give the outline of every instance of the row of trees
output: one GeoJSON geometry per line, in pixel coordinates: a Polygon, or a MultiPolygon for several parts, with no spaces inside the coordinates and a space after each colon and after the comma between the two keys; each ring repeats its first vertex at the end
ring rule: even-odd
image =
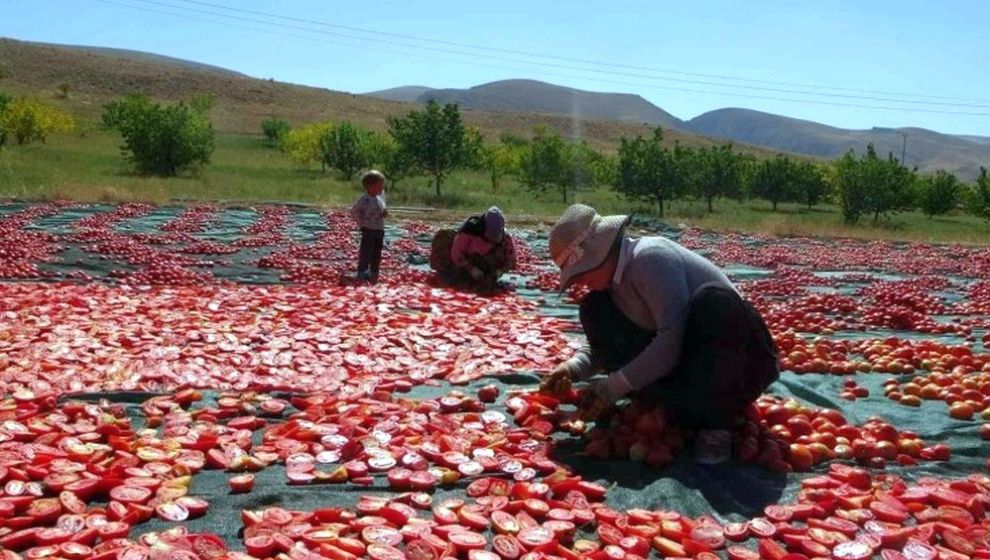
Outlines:
{"type": "MultiPolygon", "coordinates": [[[[762,160],[736,152],[731,144],[694,148],[679,145],[665,146],[660,128],[648,137],[622,138],[616,157],[604,155],[585,142],[570,142],[539,126],[530,140],[504,133],[496,143],[484,143],[478,131],[464,125],[457,105],[430,103],[423,109],[389,120],[387,133],[379,133],[349,122],[313,123],[293,130],[285,120],[269,118],[261,125],[267,144],[280,147],[298,164],[318,163],[348,179],[373,165],[381,168],[393,183],[414,175],[428,175],[439,197],[446,177],[455,169],[484,170],[495,192],[504,178],[511,176],[531,190],[557,195],[566,204],[575,191],[609,185],[629,199],[654,205],[661,216],[671,200],[686,197],[704,200],[711,213],[715,199],[753,197],[769,200],[775,211],[781,202],[797,202],[811,207],[827,199],[839,204],[847,221],[853,223],[868,215],[875,220],[898,211],[919,208],[930,216],[945,214],[963,205],[972,213],[990,218],[990,182],[985,168],[972,188],[945,171],[926,177],[904,167],[891,155],[880,157],[871,145],[860,158],[850,152],[829,165],[779,156],[762,160]]],[[[144,95],[133,95],[105,105],[104,125],[120,131],[124,139],[123,152],[141,174],[173,175],[190,166],[208,163],[214,148],[214,132],[208,116],[213,99],[205,95],[171,105],[157,104],[144,95]]],[[[30,99],[14,100],[0,95],[0,138],[11,135],[18,143],[39,139],[59,126],[58,110],[30,99]],[[27,127],[20,122],[43,122],[44,126],[27,127]]]]}
{"type": "Polygon", "coordinates": [[[485,171],[495,192],[504,178],[512,176],[529,189],[554,195],[566,203],[575,191],[609,185],[629,199],[653,205],[661,216],[671,200],[687,197],[703,200],[711,213],[716,199],[753,197],[769,200],[775,212],[780,203],[800,203],[810,208],[828,199],[839,204],[847,221],[853,223],[868,215],[875,220],[898,211],[919,208],[930,216],[944,214],[964,204],[973,213],[990,217],[990,189],[986,169],[972,189],[947,172],[922,177],[890,156],[881,158],[871,145],[860,158],[851,152],[828,164],[779,156],[761,160],[735,151],[731,144],[694,148],[679,145],[664,146],[662,132],[658,127],[651,136],[621,139],[617,155],[611,158],[584,142],[571,142],[538,126],[531,140],[504,133],[496,143],[484,143],[478,131],[463,125],[457,106],[429,103],[425,109],[390,119],[387,133],[381,134],[348,122],[310,124],[294,130],[277,118],[268,119],[261,125],[268,145],[281,147],[298,164],[320,163],[324,170],[334,169],[347,179],[370,166],[380,166],[393,183],[413,175],[429,175],[439,197],[444,180],[453,169],[465,168],[485,171]]]}
{"type": "Polygon", "coordinates": [[[930,217],[946,214],[962,206],[972,214],[990,219],[990,179],[986,168],[982,168],[974,185],[970,186],[961,182],[952,174],[941,170],[931,175],[922,176],[904,166],[890,154],[885,158],[880,157],[871,144],[859,159],[851,151],[835,162],[833,183],[836,199],[847,222],[856,223],[863,216],[871,214],[874,220],[896,212],[918,208],[930,217]]]}

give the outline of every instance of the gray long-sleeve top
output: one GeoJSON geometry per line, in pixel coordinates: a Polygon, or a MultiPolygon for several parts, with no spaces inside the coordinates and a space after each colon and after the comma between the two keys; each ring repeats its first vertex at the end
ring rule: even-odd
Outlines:
{"type": "MultiPolygon", "coordinates": [[[[651,343],[625,367],[609,376],[608,383],[618,395],[640,389],[669,374],[677,363],[681,353],[688,308],[692,297],[703,285],[714,284],[736,289],[723,272],[702,256],[670,240],[660,237],[647,237],[638,239],[625,238],[622,243],[618,265],[609,290],[612,299],[622,313],[641,328],[657,333],[651,343]]],[[[572,375],[579,379],[588,377],[601,369],[589,346],[584,346],[567,363],[572,375]]]]}
{"type": "Polygon", "coordinates": [[[357,201],[350,210],[351,217],[356,221],[360,228],[376,230],[384,230],[384,216],[386,208],[384,197],[380,196],[375,196],[365,193],[357,201]]]}

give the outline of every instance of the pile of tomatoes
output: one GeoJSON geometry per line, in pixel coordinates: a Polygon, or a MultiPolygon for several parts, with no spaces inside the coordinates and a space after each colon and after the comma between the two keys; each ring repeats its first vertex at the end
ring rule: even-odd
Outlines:
{"type": "Polygon", "coordinates": [[[809,407],[793,399],[784,399],[763,395],[746,413],[746,421],[736,435],[736,454],[743,462],[756,462],[780,471],[806,471],[818,464],[838,459],[858,462],[869,467],[881,469],[893,461],[902,465],[915,465],[919,460],[934,461],[949,460],[951,453],[949,447],[943,444],[927,445],[915,432],[901,431],[879,417],[873,417],[861,426],[852,425],[840,412],[833,409],[809,407]]]}

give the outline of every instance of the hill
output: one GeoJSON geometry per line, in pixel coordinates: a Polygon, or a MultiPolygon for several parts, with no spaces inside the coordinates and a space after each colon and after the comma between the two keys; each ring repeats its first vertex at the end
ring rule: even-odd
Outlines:
{"type": "Polygon", "coordinates": [[[970,181],[978,174],[980,165],[990,165],[990,144],[965,137],[943,134],[922,128],[875,128],[868,130],[856,130],[837,128],[810,121],[744,109],[730,108],[708,112],[684,123],[686,130],[709,136],[762,146],[773,149],[827,158],[838,157],[850,149],[861,153],[870,142],[882,155],[890,152],[900,159],[906,136],[906,164],[916,166],[924,173],[944,168],[970,181]]]}
{"type": "Polygon", "coordinates": [[[403,86],[389,89],[370,92],[363,94],[367,96],[390,101],[408,102],[411,103],[417,102],[422,95],[435,89],[423,86],[403,86]]]}
{"type": "MultiPolygon", "coordinates": [[[[414,99],[420,103],[432,99],[442,103],[454,102],[471,109],[502,111],[517,111],[560,114],[582,119],[602,119],[677,128],[681,121],[640,96],[631,94],[590,92],[531,80],[505,80],[480,85],[467,89],[426,89],[414,99]]],[[[385,91],[391,95],[412,92],[409,87],[385,91]]]]}
{"type": "Polygon", "coordinates": [[[209,71],[236,76],[247,77],[243,74],[229,69],[202,63],[172,57],[139,51],[104,47],[69,45],[61,45],[41,43],[34,43],[40,46],[59,47],[101,55],[105,55],[127,60],[164,63],[190,69],[209,71]]]}
{"type": "MultiPolygon", "coordinates": [[[[81,117],[95,122],[101,116],[103,104],[127,94],[141,92],[160,100],[171,101],[186,99],[197,93],[212,93],[217,101],[211,114],[216,128],[223,132],[259,134],[261,121],[273,114],[286,119],[294,125],[320,120],[348,120],[381,131],[386,130],[388,117],[404,115],[417,107],[412,104],[378,99],[368,96],[248,77],[232,72],[161,61],[156,55],[123,57],[91,49],[39,44],[0,38],[0,64],[9,70],[9,76],[0,81],[0,90],[18,94],[36,95],[65,106],[81,117]],[[58,99],[57,88],[64,82],[72,87],[68,99],[58,99]]],[[[615,150],[620,137],[651,133],[652,126],[628,122],[519,111],[488,111],[467,109],[463,112],[466,123],[478,127],[487,138],[497,138],[501,131],[530,136],[534,126],[541,125],[566,137],[583,139],[602,150],[615,150]]],[[[695,146],[713,145],[713,140],[690,133],[667,131],[664,140],[695,146]]],[[[759,155],[768,154],[766,150],[741,146],[741,150],[759,155]]]]}

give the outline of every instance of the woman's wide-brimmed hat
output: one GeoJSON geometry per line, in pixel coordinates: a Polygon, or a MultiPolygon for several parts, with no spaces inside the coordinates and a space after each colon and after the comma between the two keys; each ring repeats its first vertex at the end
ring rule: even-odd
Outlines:
{"type": "Polygon", "coordinates": [[[593,208],[586,205],[576,204],[569,206],[551,229],[549,241],[549,249],[552,259],[560,269],[560,281],[561,291],[567,288],[575,277],[599,267],[604,263],[617,240],[629,224],[631,217],[627,215],[600,216],[593,208]]]}

